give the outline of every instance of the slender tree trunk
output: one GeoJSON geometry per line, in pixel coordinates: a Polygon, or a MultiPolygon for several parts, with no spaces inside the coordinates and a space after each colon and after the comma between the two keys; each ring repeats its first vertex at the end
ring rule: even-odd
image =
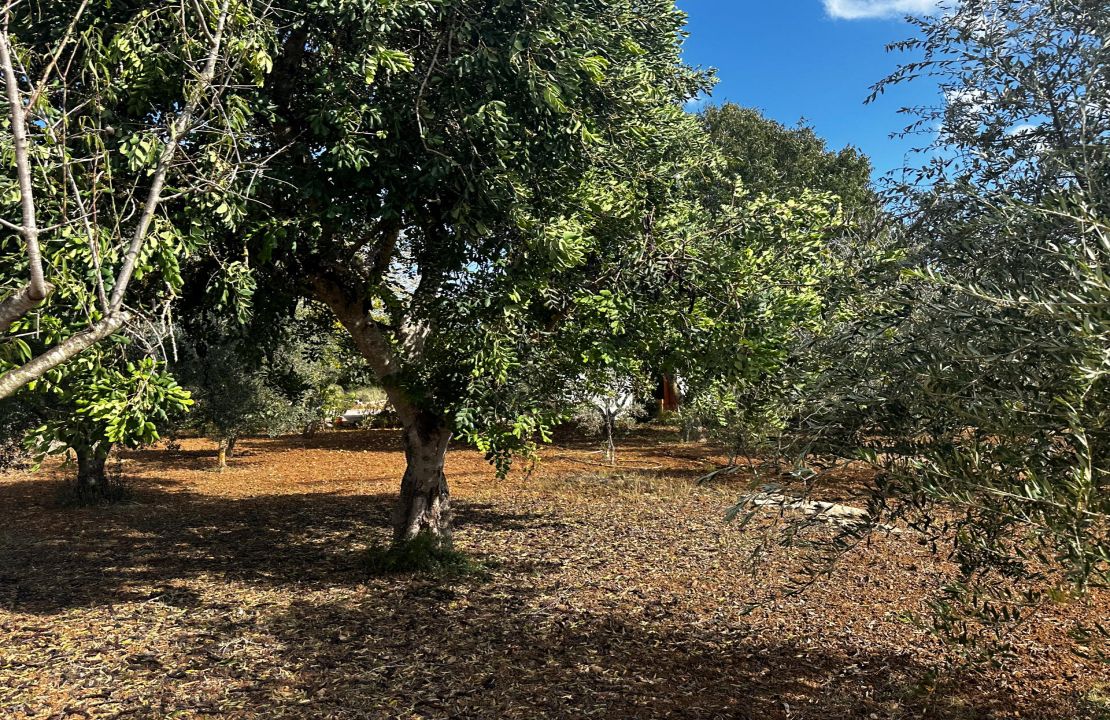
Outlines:
{"type": "Polygon", "coordinates": [[[614,438],[614,431],[616,419],[614,413],[607,411],[603,412],[606,435],[606,460],[611,466],[616,466],[616,450],[614,438]]]}
{"type": "Polygon", "coordinates": [[[110,498],[110,489],[105,467],[112,447],[111,443],[101,442],[91,447],[84,447],[74,448],[77,457],[76,496],[82,500],[102,500],[110,498]]]}
{"type": "Polygon", "coordinates": [[[661,403],[661,411],[664,413],[673,413],[678,411],[681,406],[682,397],[676,380],[673,375],[664,374],[662,379],[663,389],[663,397],[661,403]]]}
{"type": "Polygon", "coordinates": [[[232,457],[234,450],[236,439],[234,436],[223,436],[218,442],[218,447],[217,468],[220,473],[227,469],[227,460],[232,457]]]}
{"type": "Polygon", "coordinates": [[[404,447],[407,466],[402,480],[400,496],[394,510],[393,521],[395,542],[405,542],[425,533],[442,545],[449,545],[451,540],[451,512],[448,488],[444,470],[445,458],[451,434],[440,418],[420,412],[416,422],[404,428],[404,447]]]}
{"type": "Polygon", "coordinates": [[[0,399],[7,398],[29,383],[40,378],[49,371],[118,331],[131,318],[127,312],[111,314],[88,328],[70,336],[57,345],[44,352],[21,366],[13,368],[0,376],[0,399]]]}

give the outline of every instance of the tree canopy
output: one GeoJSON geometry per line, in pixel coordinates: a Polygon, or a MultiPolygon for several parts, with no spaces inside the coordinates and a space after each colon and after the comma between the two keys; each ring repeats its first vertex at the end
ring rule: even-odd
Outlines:
{"type": "Polygon", "coordinates": [[[798,195],[806,191],[831,193],[838,198],[846,213],[873,212],[878,202],[871,181],[871,162],[858,149],[848,147],[832,152],[811,127],[799,121],[798,127],[790,128],[765,117],[757,110],[727,102],[720,105],[709,105],[700,114],[700,120],[711,140],[723,156],[727,173],[741,179],[747,188],[758,193],[788,195],[798,195]]]}
{"type": "Polygon", "coordinates": [[[443,458],[455,439],[478,447],[502,475],[592,393],[619,394],[652,375],[682,378],[689,419],[727,443],[733,459],[770,435],[796,441],[797,455],[865,459],[877,468],[873,522],[891,505],[927,513],[939,500],[964,510],[956,542],[967,573],[1033,571],[1037,553],[1080,584],[1106,570],[1106,368],[1107,159],[1107,13],[1094,1],[969,0],[915,22],[918,36],[898,46],[919,54],[874,90],[924,76],[938,80],[945,99],[907,130],[936,129],[931,154],[883,199],[874,192],[869,160],[852,147],[834,151],[806,124],[791,128],[731,103],[690,114],[685,103],[710,89],[713,77],[683,62],[684,15],[671,0],[247,0],[109,3],[66,0],[5,5],[0,56],[8,99],[0,150],[12,171],[0,190],[0,246],[0,399],[21,390],[58,406],[33,437],[43,453],[70,447],[102,464],[108,447],[150,442],[169,415],[193,402],[166,370],[168,360],[197,396],[195,426],[229,444],[241,433],[288,429],[322,406],[339,376],[368,370],[400,417],[407,464],[393,522],[396,541],[449,542],[451,509],[443,458]]]}
{"type": "Polygon", "coordinates": [[[247,230],[246,250],[261,273],[287,278],[305,295],[329,307],[369,363],[403,421],[409,463],[394,524],[399,541],[423,532],[447,534],[449,509],[442,460],[451,436],[459,436],[483,449],[500,470],[569,411],[574,398],[566,383],[587,383],[633,360],[694,375],[754,373],[782,351],[783,339],[817,304],[808,283],[820,270],[823,238],[839,216],[834,200],[810,194],[778,199],[738,189],[731,171],[683,103],[709,86],[708,77],[682,64],[681,42],[684,17],[669,0],[529,3],[452,0],[446,2],[297,4],[257,103],[270,110],[257,116],[258,155],[271,157],[272,177],[233,210],[247,230]],[[707,204],[702,192],[709,182],[718,192],[707,204]]]}
{"type": "Polygon", "coordinates": [[[0,331],[17,333],[4,341],[0,396],[5,398],[131,322],[138,324],[153,302],[181,285],[181,259],[201,243],[226,195],[235,193],[252,168],[237,161],[247,114],[241,88],[260,81],[269,66],[267,8],[259,4],[228,0],[219,4],[155,3],[92,5],[88,2],[10,3],[4,7],[4,30],[0,34],[0,60],[8,93],[4,153],[14,170],[0,191],[3,215],[22,219],[3,223],[11,239],[0,256],[7,298],[0,305],[0,331]],[[132,309],[127,308],[128,287],[142,283],[132,309]]]}

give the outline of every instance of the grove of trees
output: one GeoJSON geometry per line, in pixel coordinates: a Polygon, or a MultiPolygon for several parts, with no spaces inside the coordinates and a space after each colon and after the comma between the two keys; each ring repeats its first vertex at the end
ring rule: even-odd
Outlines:
{"type": "Polygon", "coordinates": [[[342,409],[344,387],[380,386],[400,423],[406,462],[393,517],[394,542],[451,543],[451,502],[444,461],[452,442],[475,446],[502,475],[590,397],[672,376],[683,379],[683,422],[727,446],[733,457],[781,451],[799,471],[835,460],[863,461],[876,469],[869,527],[851,529],[852,539],[901,515],[922,527],[950,522],[967,585],[1000,589],[999,575],[1036,585],[1095,583],[1110,569],[1107,378],[1110,368],[1109,77],[1110,13],[1096,0],[962,0],[915,23],[914,58],[874,89],[931,77],[944,93],[941,107],[923,110],[908,131],[937,130],[921,165],[875,188],[868,159],[852,148],[831,152],[810,127],[788,128],[732,103],[688,113],[686,103],[712,88],[712,76],[682,61],[684,17],[672,0],[142,0],[124,3],[32,0],[4,4],[0,54],[7,97],[0,148],[9,171],[0,182],[1,393],[10,424],[40,455],[75,450],[82,497],[106,493],[105,460],[113,446],[150,443],[169,427],[190,427],[219,441],[222,465],[240,435],[308,430],[342,409]]]}

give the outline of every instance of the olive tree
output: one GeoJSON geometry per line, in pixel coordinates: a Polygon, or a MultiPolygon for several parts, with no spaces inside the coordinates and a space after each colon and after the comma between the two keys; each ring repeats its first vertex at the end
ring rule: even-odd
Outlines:
{"type": "Polygon", "coordinates": [[[217,441],[217,470],[225,470],[239,438],[246,435],[263,433],[276,435],[291,429],[297,424],[293,403],[269,382],[265,359],[264,337],[237,323],[235,319],[207,312],[198,312],[188,318],[178,338],[178,356],[171,366],[174,373],[189,390],[197,404],[185,421],[186,425],[217,441]]]}
{"type": "Polygon", "coordinates": [[[909,240],[918,255],[917,283],[926,290],[903,337],[913,340],[912,355],[892,355],[900,374],[916,377],[905,404],[918,429],[927,429],[931,441],[913,450],[920,458],[905,482],[912,495],[955,502],[969,512],[960,550],[969,570],[999,568],[1016,559],[1028,572],[1038,573],[1036,555],[1079,582],[1110,569],[1106,404],[1107,338],[1104,274],[1108,265],[1106,225],[1110,212],[1108,139],[1110,135],[1110,80],[1104,71],[1110,56],[1110,20],[1102,3],[1029,0],[966,0],[947,13],[919,21],[920,37],[907,44],[922,51],[924,59],[897,72],[887,84],[923,73],[938,78],[947,102],[925,118],[940,125],[935,161],[922,170],[911,193],[909,240]],[[1006,538],[1030,536],[1036,541],[1007,550],[1006,538]]]}
{"type": "Polygon", "coordinates": [[[939,82],[944,101],[907,130],[937,129],[927,161],[892,187],[891,207],[904,213],[890,235],[903,247],[899,256],[878,264],[864,293],[844,305],[843,321],[813,352],[812,403],[798,423],[804,444],[814,452],[866,459],[879,470],[871,504],[873,519],[904,513],[919,528],[951,541],[963,575],[936,604],[938,626],[962,639],[1016,616],[1011,609],[1038,601],[1051,588],[1104,580],[1110,567],[1107,419],[1108,329],[1106,311],[1108,176],[1110,21],[1103,3],[1030,0],[963,0],[937,15],[916,20],[918,35],[901,46],[921,54],[876,88],[927,76],[939,82]]]}
{"type": "MultiPolygon", "coordinates": [[[[177,355],[169,367],[193,396],[195,407],[183,421],[185,425],[217,441],[217,469],[224,470],[240,438],[254,434],[277,435],[298,430],[310,434],[330,418],[348,408],[343,404],[347,396],[342,384],[359,384],[365,377],[364,363],[352,362],[342,329],[335,326],[334,319],[314,308],[296,304],[287,307],[278,302],[240,322],[219,309],[188,307],[177,338],[177,355]]],[[[270,293],[271,299],[279,299],[282,293],[270,293]]]]}

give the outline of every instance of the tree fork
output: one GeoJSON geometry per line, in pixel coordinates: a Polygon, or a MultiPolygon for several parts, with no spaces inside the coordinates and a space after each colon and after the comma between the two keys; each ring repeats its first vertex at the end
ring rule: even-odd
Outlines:
{"type": "Polygon", "coordinates": [[[311,277],[315,297],[328,306],[353,339],[360,352],[369,362],[402,423],[406,468],[402,481],[400,494],[393,513],[394,543],[402,543],[424,534],[433,538],[441,545],[449,545],[451,540],[451,511],[448,487],[444,471],[445,458],[452,434],[443,418],[435,413],[414,406],[401,388],[393,382],[399,370],[396,357],[382,330],[369,315],[363,303],[352,299],[334,279],[323,275],[311,277]]]}
{"type": "Polygon", "coordinates": [[[46,299],[54,291],[54,286],[45,282],[45,292],[40,296],[38,291],[32,283],[25,286],[11,295],[0,304],[0,334],[7,332],[11,325],[29,313],[46,299]]]}

